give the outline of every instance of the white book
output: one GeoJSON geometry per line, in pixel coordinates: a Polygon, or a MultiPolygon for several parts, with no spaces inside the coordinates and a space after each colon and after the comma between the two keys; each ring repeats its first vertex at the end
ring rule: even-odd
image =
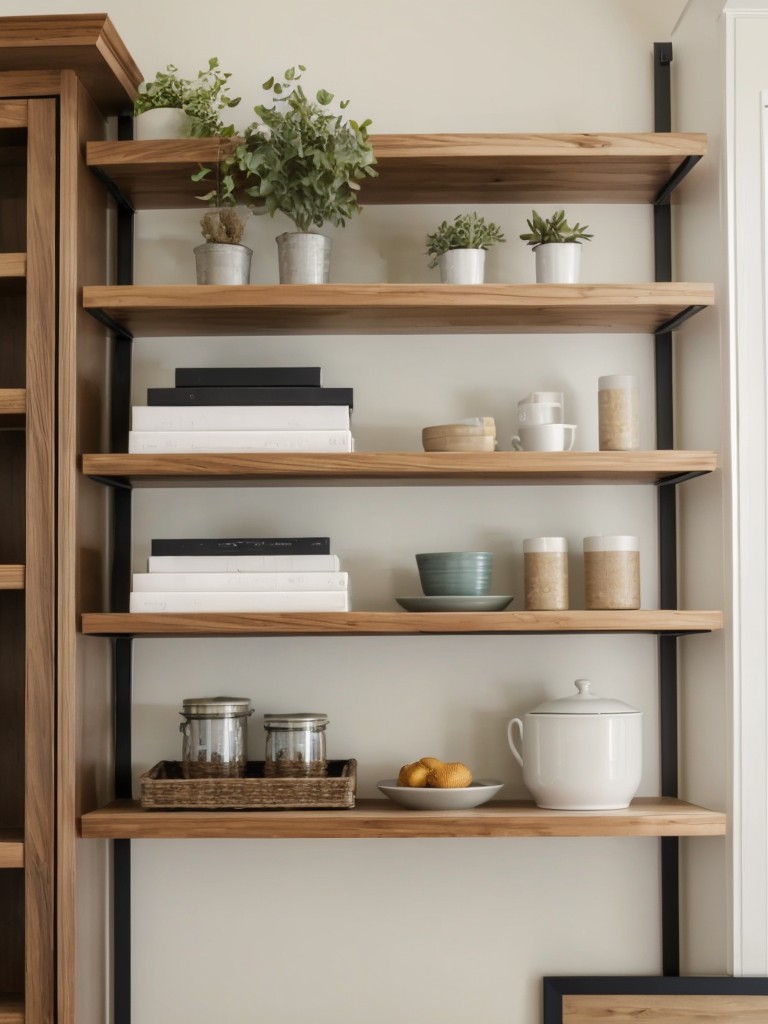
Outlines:
{"type": "Polygon", "coordinates": [[[237,573],[270,572],[338,572],[340,567],[339,557],[335,555],[308,554],[298,555],[216,555],[202,556],[198,555],[148,556],[148,572],[153,573],[237,573]]]}
{"type": "Polygon", "coordinates": [[[308,406],[285,405],[277,406],[228,406],[134,406],[132,410],[132,427],[133,431],[235,430],[350,430],[350,411],[348,406],[336,405],[308,406]]]}
{"type": "Polygon", "coordinates": [[[345,572],[255,572],[163,573],[133,573],[133,592],[177,592],[181,591],[204,592],[217,592],[334,591],[346,591],[349,586],[349,574],[345,572]]]}
{"type": "Polygon", "coordinates": [[[349,430],[222,431],[190,431],[129,431],[128,453],[209,453],[232,452],[349,452],[353,450],[352,437],[349,430]]]}
{"type": "Polygon", "coordinates": [[[226,592],[133,592],[130,596],[130,611],[137,613],[232,612],[292,612],[349,611],[349,597],[347,591],[290,591],[256,592],[226,592]]]}

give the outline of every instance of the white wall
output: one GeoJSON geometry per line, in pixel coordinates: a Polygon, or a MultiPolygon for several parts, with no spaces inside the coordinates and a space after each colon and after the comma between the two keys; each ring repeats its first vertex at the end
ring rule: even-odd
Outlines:
{"type": "MultiPolygon", "coordinates": [[[[412,1024],[425,1018],[531,1024],[538,1019],[541,975],[659,972],[658,849],[654,840],[136,842],[134,846],[134,1019],[149,1024],[178,1020],[274,1018],[412,1024]]],[[[180,2],[114,1],[109,14],[146,75],[171,61],[190,73],[216,53],[245,97],[241,123],[269,74],[301,61],[309,66],[306,82],[352,98],[351,114],[373,118],[373,131],[644,131],[652,126],[652,42],[667,40],[683,0],[551,0],[543,4],[490,0],[470,6],[450,0],[317,5],[295,0],[259,6],[231,0],[222,29],[180,2]]],[[[655,642],[651,637],[448,637],[139,641],[135,653],[135,772],[178,752],[177,712],[183,697],[225,689],[250,697],[256,710],[249,739],[253,758],[261,753],[263,712],[309,708],[328,712],[330,754],[359,758],[362,796],[404,762],[425,754],[467,761],[477,774],[504,779],[506,797],[524,796],[520,774],[505,745],[505,721],[547,697],[566,695],[577,676],[593,677],[596,691],[629,701],[646,713],[644,794],[657,793],[655,642]]],[[[544,533],[563,533],[577,553],[583,535],[599,532],[637,533],[642,539],[643,606],[656,605],[655,493],[649,488],[286,487],[139,491],[136,496],[135,569],[142,569],[151,536],[327,533],[352,577],[357,608],[395,608],[394,595],[417,592],[414,551],[486,546],[497,555],[493,590],[521,598],[521,539],[544,533]]],[[[596,448],[596,377],[611,372],[637,373],[643,382],[643,446],[652,445],[652,340],[637,336],[378,337],[142,340],[136,344],[135,400],[141,403],[146,386],[171,383],[174,365],[322,363],[327,384],[355,386],[355,432],[360,449],[419,449],[421,425],[472,414],[495,416],[506,447],[516,400],[533,388],[565,390],[581,448],[596,448]]],[[[422,255],[425,233],[459,207],[369,209],[336,238],[333,280],[436,280],[422,255]]],[[[585,281],[652,280],[651,209],[596,205],[569,208],[596,236],[583,253],[585,281]]],[[[138,282],[192,282],[196,213],[138,217],[138,282]]],[[[484,207],[510,240],[489,255],[489,280],[532,281],[532,255],[517,239],[529,207],[484,207]]],[[[259,219],[249,226],[257,283],[276,280],[274,237],[286,224],[259,219]]],[[[720,893],[710,925],[716,930],[706,967],[725,970],[725,897],[720,893]]],[[[703,581],[708,594],[689,593],[690,607],[718,607],[723,595],[718,566],[703,581]]],[[[78,9],[76,3],[6,1],[5,14],[78,9]]],[[[693,448],[716,444],[704,423],[689,421],[685,439],[693,448]]],[[[572,605],[582,604],[579,558],[573,555],[572,605]]],[[[720,866],[724,842],[707,840],[720,866]]],[[[706,387],[718,371],[707,363],[706,387]]]]}

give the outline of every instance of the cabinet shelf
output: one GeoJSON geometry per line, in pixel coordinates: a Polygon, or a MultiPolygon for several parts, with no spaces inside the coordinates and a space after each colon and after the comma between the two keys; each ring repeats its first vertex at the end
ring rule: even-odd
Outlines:
{"type": "Polygon", "coordinates": [[[106,482],[127,482],[140,486],[218,484],[267,481],[366,484],[379,480],[405,484],[450,483],[479,484],[524,484],[675,483],[714,471],[717,467],[717,454],[713,452],[668,451],[639,452],[504,452],[482,453],[372,452],[336,453],[88,454],[82,456],[82,473],[106,482]]]}
{"type": "MultiPolygon", "coordinates": [[[[567,202],[618,203],[652,202],[669,186],[674,187],[690,166],[706,153],[706,136],[697,133],[557,134],[478,133],[474,134],[400,134],[371,136],[379,177],[362,182],[361,197],[362,204],[386,204],[567,202]]],[[[86,162],[105,179],[137,210],[200,208],[200,184],[190,179],[200,164],[215,164],[219,154],[219,139],[182,139],[144,142],[92,142],[87,145],[86,162]]]]}
{"type": "Polygon", "coordinates": [[[0,995],[0,1024],[23,1024],[25,1019],[24,1004],[23,996],[4,995],[0,995]]]}
{"type": "Polygon", "coordinates": [[[406,284],[97,286],[83,288],[83,307],[110,326],[136,337],[277,335],[289,334],[412,333],[572,333],[576,332],[653,333],[668,330],[715,301],[712,284],[653,282],[642,284],[486,284],[469,286],[406,284]]]}
{"type": "Polygon", "coordinates": [[[25,566],[12,564],[0,564],[0,590],[23,590],[25,585],[25,566]]]}
{"type": "Polygon", "coordinates": [[[721,611],[682,610],[593,611],[574,610],[570,611],[438,612],[416,613],[396,611],[277,613],[131,613],[127,612],[85,613],[82,617],[82,632],[87,635],[153,637],[300,636],[411,635],[641,633],[679,635],[714,631],[722,629],[721,611]]]}
{"type": "Polygon", "coordinates": [[[636,798],[628,809],[596,812],[553,811],[538,808],[530,801],[498,801],[471,810],[423,812],[403,809],[385,800],[358,800],[354,809],[244,812],[226,811],[144,811],[136,801],[118,801],[82,816],[80,826],[83,838],[115,839],[212,838],[398,838],[507,837],[604,837],[724,835],[726,815],[670,798],[636,798]]]}
{"type": "Polygon", "coordinates": [[[12,253],[0,252],[0,278],[21,279],[25,278],[26,274],[26,253],[12,253]]]}
{"type": "MultiPolygon", "coordinates": [[[[19,829],[0,829],[0,869],[19,868],[23,867],[24,861],[24,854],[23,831],[19,829]]],[[[2,1008],[2,1002],[0,998],[0,1012],[2,1008]]],[[[0,1014],[0,1023],[3,1018],[0,1014]]]]}

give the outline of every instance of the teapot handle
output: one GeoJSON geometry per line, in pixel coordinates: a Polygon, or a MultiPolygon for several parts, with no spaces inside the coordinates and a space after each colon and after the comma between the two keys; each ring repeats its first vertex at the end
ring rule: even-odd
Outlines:
{"type": "Polygon", "coordinates": [[[522,747],[523,745],[523,721],[517,717],[509,721],[507,734],[508,742],[514,757],[520,766],[523,767],[522,747]],[[520,751],[516,746],[514,741],[513,730],[515,725],[519,727],[520,741],[520,751]]]}

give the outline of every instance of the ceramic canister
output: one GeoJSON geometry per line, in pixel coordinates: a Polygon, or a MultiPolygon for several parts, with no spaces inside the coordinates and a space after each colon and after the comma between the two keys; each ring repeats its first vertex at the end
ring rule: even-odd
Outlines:
{"type": "Polygon", "coordinates": [[[513,755],[523,769],[523,780],[538,806],[543,808],[573,810],[607,810],[627,807],[639,788],[642,769],[642,713],[624,702],[599,697],[591,692],[591,682],[581,679],[576,681],[577,694],[566,698],[545,702],[523,716],[508,723],[508,739],[513,755]],[[516,745],[514,732],[518,728],[521,746],[516,745]]]}

